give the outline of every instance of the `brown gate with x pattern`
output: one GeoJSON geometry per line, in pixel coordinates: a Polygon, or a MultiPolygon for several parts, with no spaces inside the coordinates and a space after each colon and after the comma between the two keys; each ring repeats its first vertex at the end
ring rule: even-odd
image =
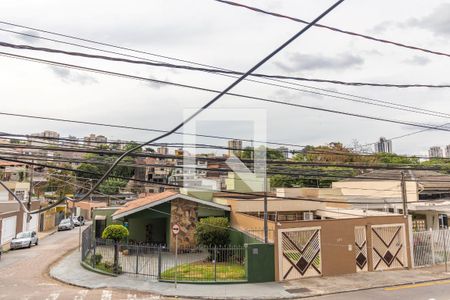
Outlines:
{"type": "Polygon", "coordinates": [[[372,225],[371,229],[372,233],[372,247],[373,271],[403,268],[407,267],[406,249],[405,242],[405,228],[404,224],[392,224],[388,225],[372,225]]]}
{"type": "Polygon", "coordinates": [[[322,276],[321,253],[320,232],[320,228],[315,227],[313,228],[297,228],[280,230],[279,235],[281,239],[281,243],[279,243],[279,253],[281,254],[280,265],[282,280],[296,279],[305,277],[318,276],[322,276]]]}

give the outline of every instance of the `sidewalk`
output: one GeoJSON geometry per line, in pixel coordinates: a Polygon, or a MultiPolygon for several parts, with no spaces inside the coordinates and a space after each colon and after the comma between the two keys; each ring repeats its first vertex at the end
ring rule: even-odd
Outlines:
{"type": "Polygon", "coordinates": [[[39,239],[43,239],[57,232],[57,228],[53,228],[55,229],[47,230],[49,231],[37,232],[37,234],[39,239]]]}
{"type": "Polygon", "coordinates": [[[154,281],[147,277],[137,277],[130,275],[122,275],[115,277],[103,275],[86,270],[79,264],[79,251],[74,251],[66,256],[50,270],[50,276],[65,283],[91,289],[102,288],[114,288],[141,291],[168,297],[178,297],[200,299],[290,299],[317,296],[359,290],[409,284],[450,278],[450,274],[444,273],[442,267],[383,272],[367,272],[334,277],[316,278],[310,278],[280,283],[223,284],[178,284],[178,288],[174,289],[174,284],[154,281]]]}

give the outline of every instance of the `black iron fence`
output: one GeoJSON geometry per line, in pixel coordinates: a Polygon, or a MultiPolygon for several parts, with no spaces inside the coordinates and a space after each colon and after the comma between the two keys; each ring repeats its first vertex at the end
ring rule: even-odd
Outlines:
{"type": "MultiPolygon", "coordinates": [[[[145,276],[164,281],[195,282],[218,282],[247,281],[246,264],[246,248],[242,246],[221,246],[181,248],[175,253],[175,249],[170,249],[163,245],[159,245],[127,243],[119,243],[118,262],[118,271],[121,273],[145,276]]],[[[82,241],[82,261],[94,268],[108,272],[114,272],[114,263],[115,245],[113,240],[94,239],[89,228],[83,232],[82,241]]]]}
{"type": "Polygon", "coordinates": [[[82,239],[81,245],[82,243],[81,252],[81,257],[82,261],[85,261],[89,254],[92,247],[93,238],[92,231],[92,225],[89,225],[88,227],[83,230],[81,239],[82,239]]]}

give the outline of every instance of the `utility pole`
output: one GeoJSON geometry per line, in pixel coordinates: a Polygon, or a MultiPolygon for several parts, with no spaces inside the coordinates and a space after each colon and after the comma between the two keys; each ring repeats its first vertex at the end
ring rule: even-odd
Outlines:
{"type": "Polygon", "coordinates": [[[405,174],[402,170],[401,175],[401,190],[402,194],[403,210],[403,214],[406,219],[408,215],[407,206],[407,196],[405,178],[405,174]]]}
{"type": "Polygon", "coordinates": [[[263,177],[264,183],[263,182],[264,192],[264,243],[268,244],[268,210],[267,187],[267,173],[265,172],[263,177]]]}
{"type": "MultiPolygon", "coordinates": [[[[34,167],[34,160],[32,160],[32,164],[28,166],[31,168],[29,169],[30,175],[30,183],[28,197],[27,207],[28,211],[31,211],[31,204],[33,192],[33,185],[34,167]]],[[[26,223],[26,231],[29,231],[30,229],[30,225],[31,215],[29,214],[27,214],[26,223]]]]}

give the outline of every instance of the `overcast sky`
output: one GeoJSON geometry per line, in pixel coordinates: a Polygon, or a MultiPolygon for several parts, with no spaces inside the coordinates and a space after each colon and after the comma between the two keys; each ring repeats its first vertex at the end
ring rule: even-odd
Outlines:
{"type": "MultiPolygon", "coordinates": [[[[241,71],[245,71],[302,28],[302,24],[261,14],[209,0],[113,1],[62,1],[2,0],[0,4],[0,20],[77,36],[158,54],[241,71]]],[[[203,92],[60,68],[0,56],[1,112],[28,114],[169,130],[183,119],[183,110],[199,107],[212,98],[213,94],[203,92]]],[[[297,76],[343,80],[388,83],[412,83],[449,84],[450,58],[383,44],[314,27],[262,67],[260,72],[297,76]]],[[[450,1],[406,0],[391,1],[347,0],[321,22],[331,26],[444,52],[450,53],[450,1]]],[[[362,144],[374,142],[381,136],[389,138],[421,130],[411,127],[225,96],[212,108],[267,108],[268,141],[309,145],[319,145],[336,141],[349,145],[356,139],[362,144]]],[[[296,103],[400,120],[440,125],[450,120],[384,108],[244,81],[234,92],[296,103]]],[[[46,54],[5,48],[0,50],[141,76],[217,89],[222,89],[232,82],[232,78],[202,73],[69,57],[57,54],[46,54]]],[[[307,85],[412,106],[450,113],[449,89],[403,89],[363,87],[346,87],[327,84],[301,83],[307,85]]],[[[90,133],[102,134],[114,139],[148,140],[156,135],[146,132],[1,116],[0,131],[25,134],[49,129],[60,132],[62,136],[73,135],[82,137],[90,133]]],[[[334,1],[316,0],[252,1],[236,1],[311,21],[334,1]]],[[[450,132],[428,131],[393,141],[394,152],[405,154],[424,154],[430,146],[450,144],[450,132]]],[[[198,127],[199,133],[252,139],[251,127],[222,122],[198,127]]],[[[91,50],[0,32],[0,41],[102,54],[91,50]]],[[[0,28],[36,34],[28,30],[0,24],[0,28]]],[[[120,52],[175,63],[169,60],[115,49],[120,52]]],[[[222,141],[201,140],[210,143],[225,145],[222,141]]],[[[181,140],[173,137],[165,141],[181,140]]]]}

